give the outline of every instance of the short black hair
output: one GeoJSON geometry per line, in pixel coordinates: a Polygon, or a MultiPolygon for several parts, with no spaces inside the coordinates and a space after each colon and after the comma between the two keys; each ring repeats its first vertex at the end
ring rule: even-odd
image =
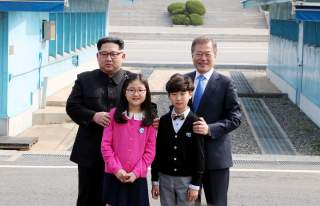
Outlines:
{"type": "Polygon", "coordinates": [[[97,43],[97,48],[99,52],[103,44],[108,43],[113,43],[118,45],[120,50],[123,50],[124,48],[124,41],[121,39],[117,37],[104,37],[100,39],[99,39],[97,43]]]}
{"type": "Polygon", "coordinates": [[[146,89],[146,97],[145,101],[141,104],[141,109],[144,113],[144,118],[142,124],[142,126],[148,126],[152,124],[153,120],[156,116],[157,115],[156,108],[152,105],[151,100],[151,94],[147,80],[143,78],[142,74],[131,73],[127,75],[122,87],[121,91],[120,100],[117,106],[114,118],[116,122],[122,124],[127,122],[128,121],[124,118],[123,113],[124,111],[128,111],[128,101],[125,95],[126,95],[126,91],[130,83],[136,80],[137,80],[141,81],[144,85],[146,89]]]}
{"type": "Polygon", "coordinates": [[[188,76],[177,73],[173,75],[172,75],[166,84],[166,90],[168,93],[168,94],[181,91],[191,91],[191,93],[194,89],[194,85],[192,79],[188,76]]]}

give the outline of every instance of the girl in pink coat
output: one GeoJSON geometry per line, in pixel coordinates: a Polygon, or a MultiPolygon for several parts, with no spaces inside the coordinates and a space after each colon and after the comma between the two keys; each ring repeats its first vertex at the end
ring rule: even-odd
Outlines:
{"type": "Polygon", "coordinates": [[[102,140],[101,149],[105,164],[105,173],[103,195],[104,201],[107,205],[118,206],[149,206],[148,190],[146,177],[148,169],[154,159],[155,155],[156,129],[152,125],[156,113],[152,108],[150,91],[147,81],[143,79],[141,74],[129,74],[123,85],[118,106],[110,111],[111,121],[108,127],[104,129],[102,140]]]}

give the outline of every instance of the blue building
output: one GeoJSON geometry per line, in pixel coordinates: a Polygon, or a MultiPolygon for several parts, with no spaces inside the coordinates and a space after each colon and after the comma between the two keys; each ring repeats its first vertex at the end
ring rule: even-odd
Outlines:
{"type": "Polygon", "coordinates": [[[320,127],[320,0],[293,1],[287,0],[243,0],[242,2],[244,7],[268,5],[270,14],[270,32],[269,51],[267,72],[268,76],[271,80],[279,89],[288,94],[290,100],[299,106],[302,111],[306,114],[320,127]]]}
{"type": "MultiPolygon", "coordinates": [[[[58,76],[77,69],[80,66],[95,57],[96,49],[95,44],[99,38],[105,36],[108,32],[107,24],[108,22],[108,0],[41,0],[10,0],[6,1],[0,1],[0,135],[15,135],[32,125],[32,112],[39,108],[43,94],[42,88],[46,78],[50,78],[58,76]]],[[[49,95],[69,84],[68,75],[64,75],[59,81],[58,86],[47,91],[44,95],[49,95]]]]}

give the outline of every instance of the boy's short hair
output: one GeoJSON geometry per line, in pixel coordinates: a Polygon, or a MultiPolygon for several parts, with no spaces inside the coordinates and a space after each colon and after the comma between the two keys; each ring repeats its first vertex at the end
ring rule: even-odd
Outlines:
{"type": "Polygon", "coordinates": [[[188,76],[177,73],[173,75],[172,75],[166,84],[166,90],[168,93],[168,94],[176,92],[180,92],[181,91],[183,92],[188,91],[192,92],[194,89],[194,85],[192,79],[188,76]]]}

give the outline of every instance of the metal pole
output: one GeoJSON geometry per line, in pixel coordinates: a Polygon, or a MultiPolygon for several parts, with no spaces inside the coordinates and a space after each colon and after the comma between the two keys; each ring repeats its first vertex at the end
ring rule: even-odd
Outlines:
{"type": "Polygon", "coordinates": [[[304,41],[303,43],[304,35],[304,23],[303,21],[299,21],[299,28],[298,45],[298,59],[297,76],[297,81],[296,98],[296,103],[299,107],[300,105],[300,97],[302,90],[302,86],[303,68],[303,55],[304,41]]]}
{"type": "Polygon", "coordinates": [[[109,15],[110,9],[109,11],[110,7],[109,4],[109,0],[106,0],[106,8],[105,15],[106,13],[105,18],[105,32],[104,30],[105,35],[103,36],[109,36],[109,15]]]}
{"type": "MultiPolygon", "coordinates": [[[[43,109],[46,107],[47,97],[47,91],[48,81],[48,77],[44,77],[42,90],[41,95],[41,101],[40,108],[43,109]]],[[[40,90],[41,92],[41,89],[40,90]]]]}

